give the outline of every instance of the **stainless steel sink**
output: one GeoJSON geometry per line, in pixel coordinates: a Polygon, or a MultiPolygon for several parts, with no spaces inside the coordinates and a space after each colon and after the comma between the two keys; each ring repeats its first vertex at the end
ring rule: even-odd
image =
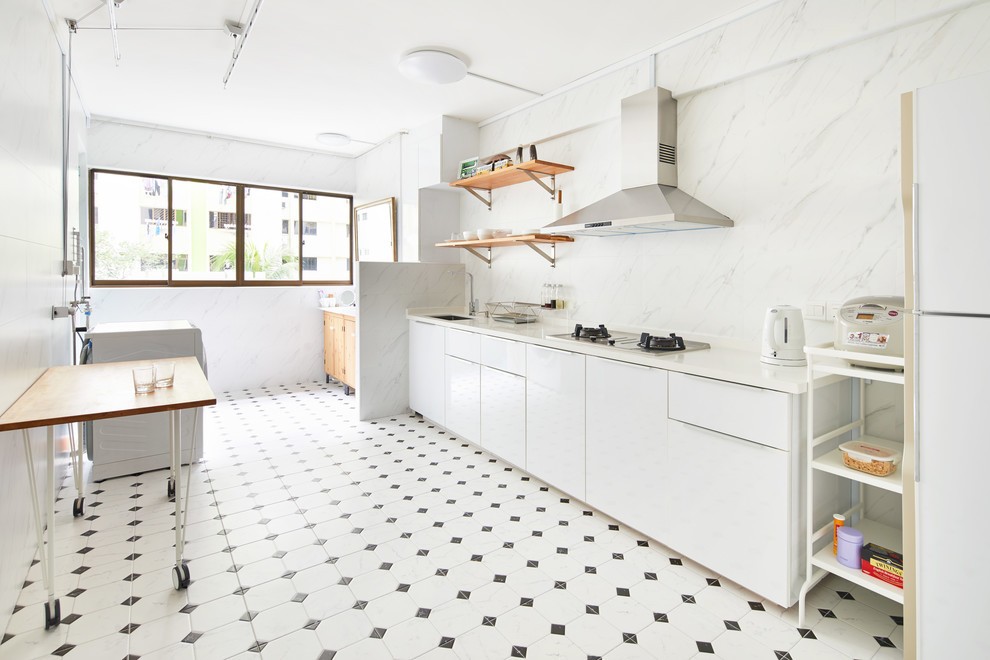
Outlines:
{"type": "Polygon", "coordinates": [[[472,320],[472,318],[458,315],[446,314],[448,315],[429,315],[429,318],[433,318],[441,320],[453,321],[466,320],[472,320]]]}

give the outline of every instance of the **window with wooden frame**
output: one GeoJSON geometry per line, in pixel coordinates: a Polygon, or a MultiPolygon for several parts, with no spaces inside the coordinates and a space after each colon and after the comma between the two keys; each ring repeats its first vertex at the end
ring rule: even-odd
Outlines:
{"type": "Polygon", "coordinates": [[[209,286],[330,284],[349,285],[353,283],[352,196],[339,194],[97,169],[90,172],[90,278],[93,286],[209,286]]]}

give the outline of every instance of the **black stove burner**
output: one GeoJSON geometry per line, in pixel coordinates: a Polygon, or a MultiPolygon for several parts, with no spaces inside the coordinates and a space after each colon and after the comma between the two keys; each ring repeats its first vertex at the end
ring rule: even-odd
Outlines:
{"type": "Polygon", "coordinates": [[[604,324],[600,324],[597,328],[584,327],[580,324],[576,324],[574,331],[571,336],[577,339],[587,339],[593,342],[600,340],[607,340],[612,336],[608,331],[604,324]]]}
{"type": "Polygon", "coordinates": [[[648,333],[642,333],[640,339],[638,346],[646,350],[657,351],[676,351],[685,350],[685,344],[683,338],[671,332],[668,337],[656,336],[652,336],[648,333]]]}

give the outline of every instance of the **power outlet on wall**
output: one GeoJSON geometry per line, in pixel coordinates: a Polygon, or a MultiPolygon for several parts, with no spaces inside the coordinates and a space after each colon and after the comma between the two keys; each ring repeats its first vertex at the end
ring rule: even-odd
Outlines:
{"type": "Polygon", "coordinates": [[[826,320],[826,303],[822,302],[807,302],[803,308],[803,318],[806,320],[817,320],[819,321],[826,320]]]}
{"type": "Polygon", "coordinates": [[[828,302],[826,308],[826,320],[833,321],[837,316],[839,311],[844,304],[841,302],[828,302]]]}

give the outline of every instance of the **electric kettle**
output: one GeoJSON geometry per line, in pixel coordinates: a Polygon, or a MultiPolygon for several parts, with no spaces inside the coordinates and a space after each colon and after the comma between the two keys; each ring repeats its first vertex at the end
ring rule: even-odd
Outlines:
{"type": "Polygon", "coordinates": [[[803,319],[801,311],[798,307],[787,305],[776,305],[768,309],[766,314],[763,331],[761,362],[777,366],[806,366],[807,362],[804,352],[805,338],[803,319]]]}

